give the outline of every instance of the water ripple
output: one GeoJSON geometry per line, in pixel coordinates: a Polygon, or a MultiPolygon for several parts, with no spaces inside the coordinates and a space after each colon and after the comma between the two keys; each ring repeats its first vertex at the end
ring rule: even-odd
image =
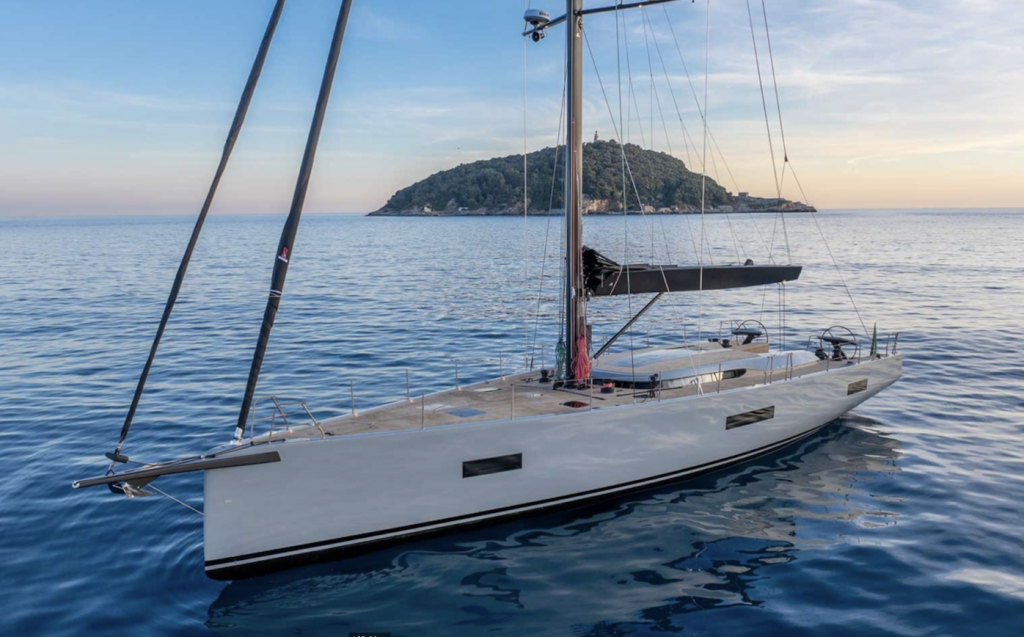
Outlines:
{"type": "MultiPolygon", "coordinates": [[[[201,519],[159,497],[129,501],[98,490],[72,492],[70,481],[103,470],[192,222],[187,218],[0,221],[6,242],[21,246],[6,262],[0,295],[0,453],[5,479],[0,485],[0,559],[8,586],[0,601],[0,626],[11,635],[195,633],[335,635],[357,630],[391,631],[395,635],[644,635],[656,633],[756,635],[1020,635],[1024,606],[1024,554],[1020,540],[1024,477],[1024,370],[1017,364],[1024,283],[1024,216],[1009,212],[883,211],[821,215],[870,329],[875,320],[883,337],[898,330],[906,363],[904,381],[802,444],[727,472],[609,502],[226,585],[203,576],[201,519]]],[[[349,410],[348,380],[355,379],[357,409],[403,395],[407,367],[415,394],[452,386],[456,358],[463,382],[496,375],[499,351],[506,366],[525,364],[522,349],[534,312],[545,220],[505,219],[377,219],[314,215],[305,220],[259,392],[306,399],[319,417],[349,410]]],[[[216,445],[230,436],[257,332],[281,219],[276,217],[212,218],[201,241],[125,451],[144,459],[172,458],[216,445]]],[[[806,266],[800,282],[787,286],[788,324],[784,336],[791,345],[828,324],[859,325],[809,218],[793,215],[788,221],[794,256],[806,266]]],[[[668,344],[688,335],[716,333],[720,319],[760,317],[778,334],[774,290],[706,293],[700,323],[692,296],[666,299],[637,325],[633,342],[668,344]]],[[[539,333],[550,362],[558,300],[557,263],[548,264],[539,333]]],[[[621,260],[622,218],[588,221],[585,240],[621,260]]],[[[629,310],[621,298],[591,304],[597,339],[612,334],[629,310]]],[[[664,219],[671,254],[686,260],[690,244],[685,218],[664,219]]],[[[163,486],[176,496],[200,507],[202,477],[186,474],[163,486]]],[[[740,219],[736,226],[749,257],[766,260],[752,225],[768,219],[740,219]]],[[[630,219],[633,258],[650,250],[642,219],[630,219]]],[[[708,221],[712,245],[732,246],[724,219],[708,221]]]]}

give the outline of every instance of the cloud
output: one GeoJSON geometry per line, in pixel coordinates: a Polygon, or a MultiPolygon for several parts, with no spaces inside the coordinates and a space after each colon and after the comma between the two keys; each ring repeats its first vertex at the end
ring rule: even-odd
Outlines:
{"type": "MultiPolygon", "coordinates": [[[[819,206],[876,207],[911,201],[899,185],[926,183],[937,175],[963,174],[965,178],[929,187],[951,205],[1018,205],[1024,195],[1024,180],[1005,178],[1010,173],[1024,174],[1024,122],[1021,118],[1024,12],[1007,10],[1005,3],[969,0],[767,0],[773,55],[788,152],[819,206]]],[[[352,210],[378,207],[395,189],[455,163],[520,152],[523,146],[522,55],[517,36],[496,18],[519,12],[492,3],[474,4],[461,14],[475,26],[461,41],[449,38],[449,27],[415,4],[402,14],[366,2],[354,8],[343,89],[333,95],[317,168],[319,180],[310,200],[313,208],[352,210]]],[[[14,201],[51,200],[50,189],[63,191],[70,206],[81,193],[102,201],[103,183],[129,179],[176,206],[191,202],[190,189],[204,190],[237,99],[226,90],[211,98],[182,89],[114,79],[93,82],[32,68],[30,75],[0,74],[1,213],[14,201]]],[[[780,162],[782,144],[760,2],[751,0],[765,100],[762,104],[745,2],[713,2],[708,106],[709,126],[728,163],[727,171],[714,151],[717,174],[728,186],[762,194],[775,191],[763,107],[780,162]]],[[[703,104],[705,16],[702,3],[647,8],[649,59],[640,11],[625,13],[619,29],[628,33],[633,91],[628,107],[630,141],[639,142],[641,126],[648,146],[673,152],[696,168],[688,152],[701,145],[703,128],[690,84],[703,104]],[[662,112],[653,104],[652,76],[662,112]],[[678,120],[690,131],[685,140],[678,120]]],[[[222,202],[226,209],[248,210],[287,197],[308,126],[316,86],[290,85],[294,68],[275,71],[271,62],[235,154],[222,202]]],[[[542,44],[528,47],[526,144],[531,149],[553,144],[558,137],[563,51],[557,28],[542,44]]],[[[611,104],[611,117],[587,53],[585,63],[584,127],[609,140],[618,111],[619,61],[616,56],[614,17],[588,17],[586,30],[611,104]]]]}
{"type": "Polygon", "coordinates": [[[902,149],[896,149],[871,155],[852,158],[848,160],[849,165],[855,166],[862,162],[875,161],[892,161],[896,159],[914,156],[957,154],[973,152],[1024,153],[1024,131],[1008,135],[1002,135],[988,139],[975,139],[966,142],[954,143],[924,144],[902,149]]]}

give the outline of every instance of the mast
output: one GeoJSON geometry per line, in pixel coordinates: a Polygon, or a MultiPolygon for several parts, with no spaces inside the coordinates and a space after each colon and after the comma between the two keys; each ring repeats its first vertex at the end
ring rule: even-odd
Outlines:
{"type": "Polygon", "coordinates": [[[202,208],[193,229],[192,234],[179,266],[146,362],[143,368],[114,452],[109,456],[113,463],[128,460],[119,454],[130,429],[146,382],[164,332],[182,285],[192,255],[214,197],[243,124],[266,59],[268,51],[286,0],[277,0],[273,10],[241,97],[223,149],[221,158],[202,208]]]}
{"type": "Polygon", "coordinates": [[[268,299],[234,435],[236,441],[241,440],[261,369],[262,363],[283,291],[288,268],[310,178],[338,61],[352,0],[342,0],[306,145],[288,217],[283,228],[276,255],[268,299]]]}
{"type": "Polygon", "coordinates": [[[566,307],[564,332],[566,336],[566,380],[578,380],[576,373],[580,362],[586,359],[587,351],[578,347],[581,335],[585,335],[585,300],[582,265],[582,85],[582,0],[566,0],[567,85],[566,89],[567,111],[566,154],[563,200],[565,205],[566,225],[566,287],[565,291],[566,307]]]}

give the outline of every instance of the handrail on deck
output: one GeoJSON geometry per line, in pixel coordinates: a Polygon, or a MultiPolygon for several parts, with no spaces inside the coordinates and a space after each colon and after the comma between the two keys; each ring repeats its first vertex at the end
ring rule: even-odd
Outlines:
{"type": "Polygon", "coordinates": [[[256,425],[265,422],[269,422],[269,430],[267,434],[267,441],[272,441],[275,427],[278,417],[282,420],[286,429],[289,433],[293,431],[292,426],[288,419],[285,407],[300,407],[313,425],[321,433],[321,439],[326,439],[326,432],[308,408],[306,401],[295,400],[282,402],[275,395],[253,398],[251,409],[249,439],[251,444],[257,436],[256,425]],[[273,402],[273,409],[268,416],[257,417],[256,410],[258,403],[268,401],[273,402]]]}
{"type": "MultiPolygon", "coordinates": [[[[309,409],[305,400],[280,401],[276,395],[254,398],[250,412],[249,440],[251,445],[257,436],[256,427],[261,423],[270,422],[266,440],[271,442],[279,419],[290,434],[293,430],[286,407],[300,407],[311,423],[321,433],[321,439],[326,439],[326,431],[309,409]],[[273,404],[273,408],[268,415],[257,416],[257,405],[268,401],[273,404]]],[[[777,382],[776,374],[780,374],[783,381],[793,380],[796,376],[792,350],[768,355],[768,360],[762,372],[765,385],[777,382]],[[784,368],[776,364],[775,358],[779,353],[785,355],[784,368]]],[[[498,362],[498,378],[506,380],[505,364],[508,359],[502,349],[495,358],[444,356],[454,362],[455,386],[458,391],[462,389],[459,373],[459,362],[498,362]]],[[[855,352],[853,356],[836,359],[831,353],[822,361],[826,363],[825,372],[831,371],[831,362],[835,359],[847,364],[859,364],[865,361],[865,357],[858,355],[862,350],[861,338],[854,334],[855,352]]],[[[887,357],[896,354],[899,332],[886,332],[884,351],[879,357],[887,357]]],[[[715,382],[715,393],[722,393],[726,371],[720,362],[717,373],[712,372],[710,382],[715,382]]],[[[414,404],[409,367],[405,369],[405,398],[408,403],[414,404]]],[[[510,391],[509,420],[516,420],[516,389],[514,381],[510,391]]],[[[661,402],[664,389],[659,379],[647,395],[661,402]]],[[[420,391],[421,430],[425,428],[426,394],[420,391]]],[[[814,351],[815,340],[822,345],[821,334],[808,336],[804,350],[814,351]]],[[[588,378],[585,389],[589,389],[589,408],[594,410],[594,381],[588,378]]],[[[733,320],[720,322],[720,333],[727,324],[730,332],[745,322],[733,320]]],[[[354,381],[349,380],[352,417],[359,416],[355,409],[354,381]]],[[[546,346],[512,347],[529,351],[541,350],[541,367],[546,346]]],[[[697,394],[704,395],[703,384],[698,377],[697,394]]],[[[527,373],[533,370],[528,359],[527,364],[527,373]]],[[[764,336],[768,341],[768,332],[765,327],[764,336]]],[[[515,375],[518,371],[511,369],[510,374],[515,375]]]]}

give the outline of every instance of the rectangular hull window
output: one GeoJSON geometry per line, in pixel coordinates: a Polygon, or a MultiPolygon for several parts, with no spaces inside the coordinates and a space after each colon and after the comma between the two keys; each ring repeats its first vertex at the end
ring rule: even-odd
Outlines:
{"type": "Polygon", "coordinates": [[[867,388],[868,379],[864,379],[849,384],[848,387],[847,395],[851,395],[857,393],[865,391],[867,388]]]}
{"type": "Polygon", "coordinates": [[[773,405],[765,408],[758,409],[727,417],[726,422],[726,429],[728,430],[752,424],[774,418],[775,408],[773,405]]]}
{"type": "Polygon", "coordinates": [[[463,478],[467,478],[514,470],[522,469],[522,453],[508,455],[464,462],[462,466],[463,474],[463,478]]]}

